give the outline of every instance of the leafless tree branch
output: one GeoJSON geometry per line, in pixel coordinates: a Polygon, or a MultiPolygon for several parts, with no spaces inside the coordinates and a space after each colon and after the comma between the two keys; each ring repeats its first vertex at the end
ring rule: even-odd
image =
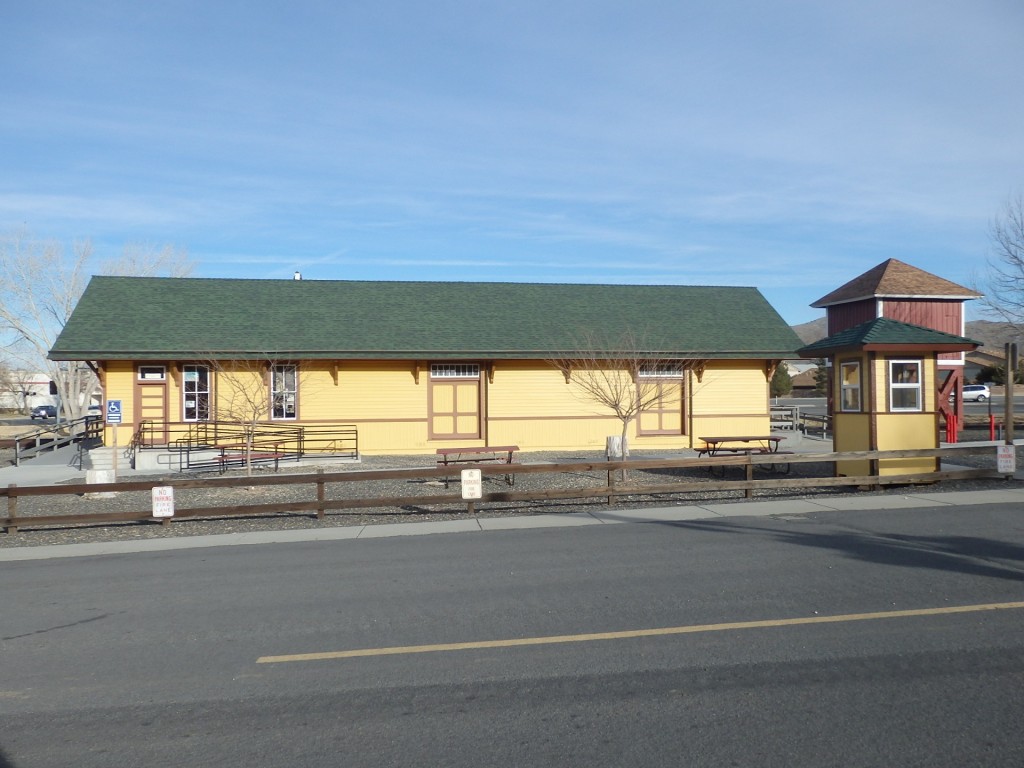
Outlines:
{"type": "MultiPolygon", "coordinates": [[[[47,355],[57,336],[66,323],[85,288],[95,260],[94,249],[89,241],[75,241],[68,254],[60,241],[35,238],[25,231],[0,235],[0,338],[10,359],[29,371],[45,371],[56,384],[62,409],[67,418],[74,419],[84,414],[88,406],[87,395],[96,388],[95,376],[87,366],[49,361],[47,355]]],[[[159,249],[129,243],[120,258],[104,265],[109,274],[168,274],[178,276],[190,270],[191,265],[184,251],[169,246],[159,249]]]]}
{"type": "Polygon", "coordinates": [[[987,271],[982,289],[985,295],[981,302],[989,311],[1015,326],[1019,332],[1024,330],[1024,195],[1018,193],[1007,200],[1001,212],[993,221],[990,228],[992,251],[986,261],[987,271]]]}
{"type": "Polygon", "coordinates": [[[684,388],[680,387],[673,403],[666,400],[666,390],[661,386],[663,379],[656,375],[660,370],[666,377],[680,375],[684,372],[700,366],[704,361],[669,357],[652,350],[643,337],[626,329],[616,338],[603,338],[591,333],[582,333],[572,352],[547,361],[563,373],[582,398],[611,411],[620,422],[624,458],[628,458],[628,433],[630,424],[642,413],[655,407],[663,408],[677,406],[684,388]]]}

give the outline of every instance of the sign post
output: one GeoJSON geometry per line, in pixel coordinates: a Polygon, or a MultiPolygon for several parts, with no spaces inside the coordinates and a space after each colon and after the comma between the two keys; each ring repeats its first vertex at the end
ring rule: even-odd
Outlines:
{"type": "Polygon", "coordinates": [[[1016,447],[1012,444],[997,445],[997,472],[1004,475],[1011,476],[1016,472],[1016,447]]]}
{"type": "Polygon", "coordinates": [[[116,482],[118,467],[118,428],[122,421],[122,400],[107,400],[105,416],[106,416],[106,423],[112,427],[113,437],[113,470],[116,482]]]}
{"type": "Polygon", "coordinates": [[[153,518],[160,519],[163,524],[167,524],[174,514],[174,504],[173,487],[169,486],[162,486],[151,488],[153,518]]]}
{"type": "Polygon", "coordinates": [[[475,514],[474,501],[482,498],[482,473],[480,469],[465,469],[461,471],[461,488],[462,498],[467,501],[467,510],[469,514],[475,514]]]}

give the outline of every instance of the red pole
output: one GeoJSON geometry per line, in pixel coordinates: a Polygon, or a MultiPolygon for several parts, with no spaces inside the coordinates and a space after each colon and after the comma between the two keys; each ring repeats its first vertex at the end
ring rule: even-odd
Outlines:
{"type": "Polygon", "coordinates": [[[994,414],[990,413],[989,416],[989,441],[995,441],[996,437],[996,425],[995,418],[994,414]]]}

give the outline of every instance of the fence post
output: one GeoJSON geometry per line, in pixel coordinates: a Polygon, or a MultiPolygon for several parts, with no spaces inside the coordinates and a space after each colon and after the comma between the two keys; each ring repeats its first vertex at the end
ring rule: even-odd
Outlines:
{"type": "MultiPolygon", "coordinates": [[[[748,483],[753,481],[753,474],[754,466],[748,453],[747,458],[747,462],[745,468],[745,477],[748,483]]],[[[749,484],[745,490],[745,498],[749,499],[753,497],[753,489],[749,484]]]]}
{"type": "MultiPolygon", "coordinates": [[[[606,461],[611,462],[621,462],[625,460],[625,455],[628,449],[624,439],[619,435],[606,436],[606,461]]],[[[607,470],[607,484],[610,489],[614,488],[616,484],[616,478],[612,470],[607,470]]],[[[623,468],[619,470],[619,479],[626,480],[626,470],[623,468]]],[[[611,495],[607,497],[607,503],[611,505],[615,504],[615,496],[611,495]]]]}
{"type": "Polygon", "coordinates": [[[317,477],[316,481],[317,493],[317,519],[323,520],[325,514],[325,509],[324,505],[325,497],[325,492],[324,471],[322,467],[317,469],[317,477]]]}
{"type": "MultiPolygon", "coordinates": [[[[8,517],[13,519],[17,517],[17,496],[11,493],[11,490],[17,487],[17,484],[12,483],[8,485],[8,501],[7,505],[8,509],[8,517]]],[[[18,529],[17,525],[9,525],[5,531],[9,534],[17,533],[18,529]]]]}

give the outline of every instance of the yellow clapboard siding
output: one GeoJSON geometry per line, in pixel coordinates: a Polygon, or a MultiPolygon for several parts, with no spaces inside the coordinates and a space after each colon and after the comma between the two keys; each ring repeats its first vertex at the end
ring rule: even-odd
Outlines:
{"type": "MultiPolygon", "coordinates": [[[[434,387],[435,433],[481,433],[477,443],[517,444],[524,450],[603,449],[607,436],[621,434],[621,424],[607,408],[591,400],[546,361],[497,361],[490,376],[482,376],[480,382],[460,382],[451,388],[434,387]],[[482,400],[486,410],[479,414],[476,402],[482,400]]],[[[410,361],[314,361],[299,364],[298,423],[340,423],[357,425],[361,451],[372,453],[430,453],[445,441],[429,439],[431,383],[428,366],[410,361]]],[[[688,372],[687,405],[660,413],[660,428],[678,434],[638,436],[636,423],[629,426],[630,445],[636,449],[689,447],[695,435],[737,433],[759,434],[768,432],[767,382],[762,361],[710,362],[701,383],[688,372]],[[681,422],[681,411],[686,410],[687,422],[681,422]]],[[[134,419],[135,365],[129,362],[106,363],[106,397],[124,400],[127,421],[134,419]]],[[[166,392],[168,419],[174,423],[181,419],[181,392],[172,373],[189,361],[145,362],[168,366],[166,392]]],[[[227,397],[233,379],[265,387],[267,381],[244,369],[217,374],[214,386],[214,400],[227,397]]],[[[657,429],[654,413],[643,417],[645,429],[657,429]]]]}

